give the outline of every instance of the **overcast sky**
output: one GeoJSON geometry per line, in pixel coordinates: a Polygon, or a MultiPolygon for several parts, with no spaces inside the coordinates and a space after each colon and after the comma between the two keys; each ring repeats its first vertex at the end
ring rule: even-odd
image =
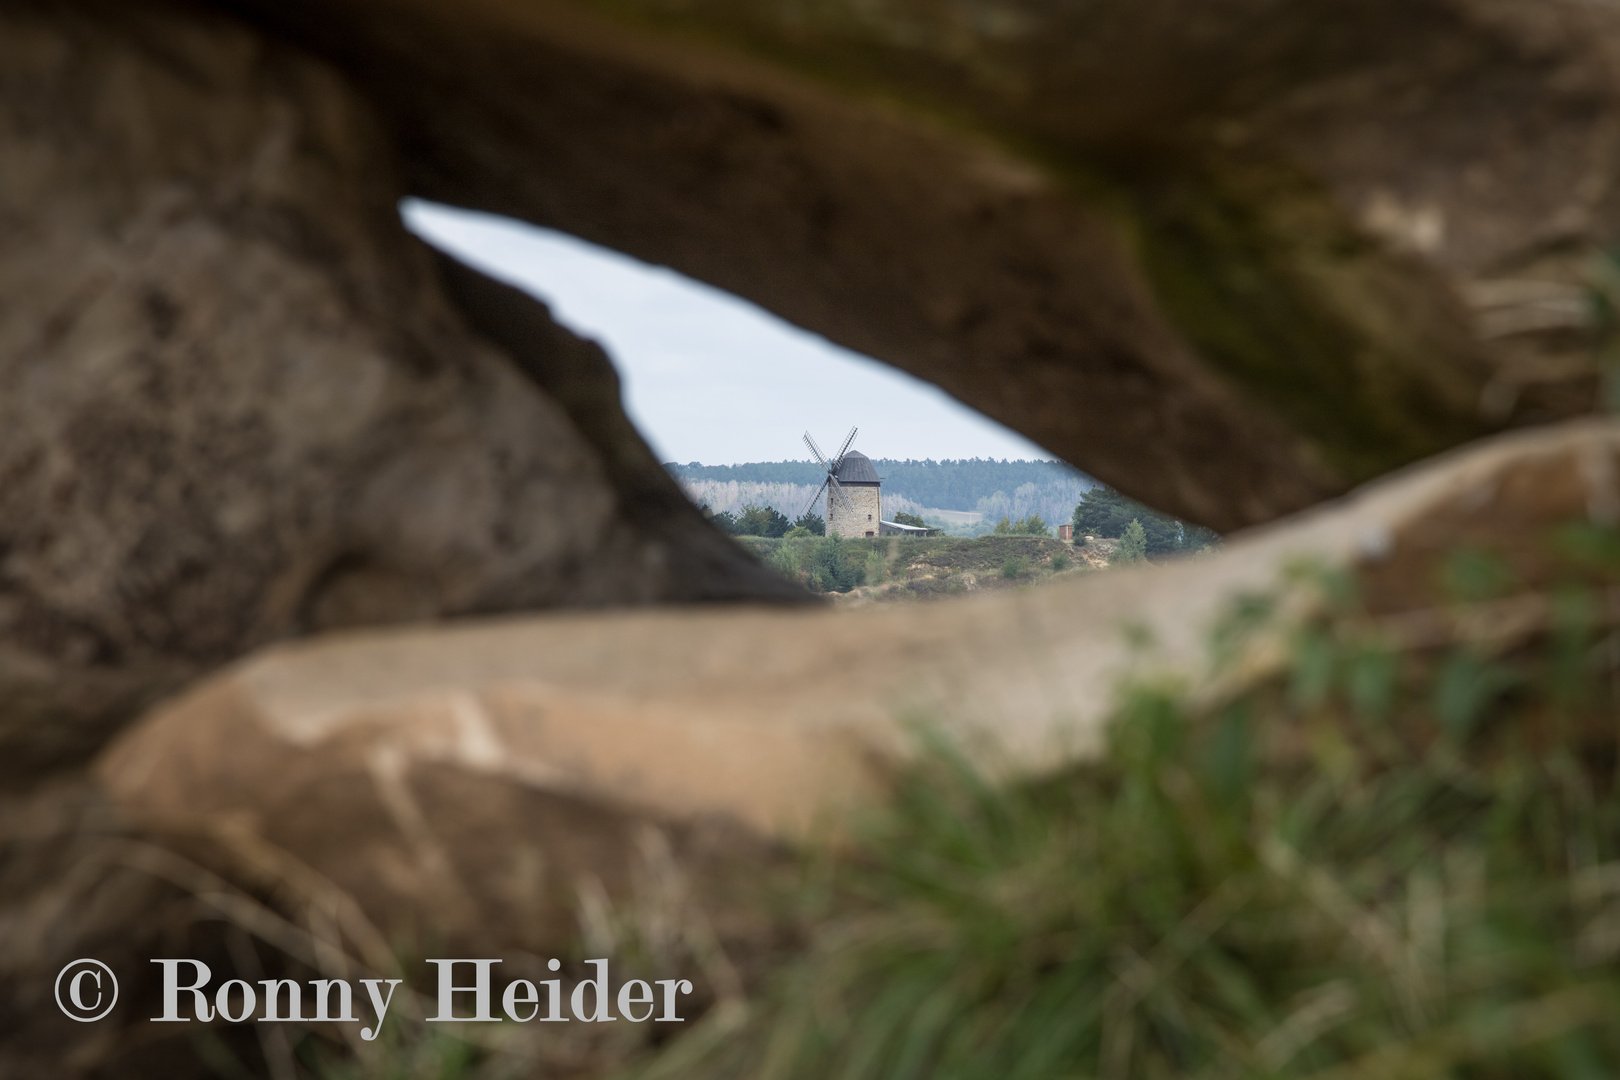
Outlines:
{"type": "Polygon", "coordinates": [[[722,464],[807,458],[800,434],[808,429],[826,453],[833,453],[852,425],[861,429],[854,447],[874,458],[1052,458],[1049,453],[924,382],[798,328],[729,293],[558,232],[491,216],[408,199],[402,208],[407,225],[421,237],[484,272],[522,288],[548,303],[559,322],[604,346],[622,375],[626,410],[663,461],[722,464]]]}

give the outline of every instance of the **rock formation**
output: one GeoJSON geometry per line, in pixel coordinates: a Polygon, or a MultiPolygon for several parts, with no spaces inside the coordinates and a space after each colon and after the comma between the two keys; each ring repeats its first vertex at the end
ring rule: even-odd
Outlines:
{"type": "Polygon", "coordinates": [[[442,268],[401,229],[395,205],[405,189],[388,139],[365,100],[325,64],[212,15],[0,5],[0,708],[1,781],[13,784],[84,756],[140,704],[259,644],[320,629],[535,607],[793,595],[790,590],[703,524],[622,417],[614,373],[600,350],[554,326],[541,305],[454,267],[442,268]],[[481,337],[443,294],[444,274],[491,330],[481,337]]]}
{"type": "MultiPolygon", "coordinates": [[[[682,831],[719,821],[763,839],[799,839],[882,792],[884,773],[917,747],[912,726],[921,718],[959,738],[1002,775],[1043,775],[1094,752],[1121,678],[1146,666],[1199,678],[1212,632],[1237,598],[1276,589],[1297,564],[1359,577],[1374,618],[1420,620],[1439,610],[1442,561],[1460,544],[1501,554],[1528,598],[1553,587],[1546,538],[1569,522],[1620,522],[1620,426],[1600,420],[1499,437],[1369,486],[1338,502],[1236,540],[1212,557],[1078,577],[1066,583],[936,605],[815,612],[644,612],[560,614],[442,629],[371,631],[278,648],[199,686],[125,734],[97,763],[105,789],[134,822],[183,835],[230,834],[281,849],[362,898],[378,922],[471,937],[520,924],[491,880],[525,842],[535,844],[556,888],[584,874],[623,882],[632,853],[623,834],[549,843],[551,822],[639,820],[682,831]],[[440,897],[445,881],[474,882],[486,906],[440,897]],[[514,826],[510,806],[525,799],[537,805],[514,826]]],[[[1515,634],[1511,619],[1491,631],[1515,634]]]]}
{"type": "Polygon", "coordinates": [[[1377,616],[1423,620],[1438,559],[1461,539],[1497,547],[1538,587],[1532,538],[1567,518],[1615,521],[1615,428],[1571,421],[1597,405],[1616,326],[1620,14],[1603,4],[1485,0],[1355,0],[1332,10],[1268,0],[681,2],[658,0],[0,0],[0,815],[1,1073],[175,1075],[200,1067],[183,1045],[71,1033],[45,992],[63,958],[185,941],[244,976],[278,956],[314,970],[392,964],[386,930],[522,950],[546,948],[676,864],[701,870],[692,887],[736,919],[680,938],[716,997],[736,991],[722,948],[764,949],[775,929],[743,898],[782,840],[876,793],[909,744],[900,718],[923,711],[971,739],[993,730],[1002,767],[1024,775],[1093,747],[1113,676],[1136,657],[1116,637],[1122,620],[1152,627],[1164,662],[1186,670],[1222,605],[1302,554],[1361,576],[1377,616]],[[1213,558],[927,611],[573,611],[702,600],[804,600],[701,521],[624,418],[608,359],[523,296],[424,250],[399,225],[404,195],[508,214],[672,266],[929,380],[1146,503],[1225,531],[1293,517],[1213,558]],[[1423,465],[1313,513],[1311,505],[1506,426],[1552,424],[1423,465]],[[129,719],[172,696],[81,772],[129,719]]]}
{"type": "Polygon", "coordinates": [[[1333,16],[1268,0],[1107,0],[1095,4],[691,1],[479,0],[452,8],[419,0],[231,1],[225,6],[330,58],[374,101],[391,130],[413,193],[553,226],[726,287],[816,331],[927,378],[1144,502],[1224,531],[1267,520],[1499,425],[1576,415],[1592,406],[1596,378],[1584,275],[1589,260],[1616,236],[1617,15],[1598,5],[1467,0],[1358,0],[1333,16]]]}
{"type": "Polygon", "coordinates": [[[326,627],[541,606],[788,596],[781,586],[703,529],[625,421],[605,359],[509,290],[431,261],[400,229],[395,203],[405,193],[511,214],[674,266],[929,379],[1148,503],[1223,529],[1264,521],[1502,424],[1575,416],[1596,400],[1604,280],[1590,261],[1613,238],[1616,82],[1608,63],[1620,18],[1595,6],[1524,9],[1483,0],[1364,1],[1331,23],[1261,0],[1110,2],[1062,13],[1039,5],[682,5],[486,0],[452,7],[413,0],[127,5],[6,0],[0,97],[4,445],[0,445],[0,685],[14,773],[80,758],[137,705],[258,644],[326,627]]]}

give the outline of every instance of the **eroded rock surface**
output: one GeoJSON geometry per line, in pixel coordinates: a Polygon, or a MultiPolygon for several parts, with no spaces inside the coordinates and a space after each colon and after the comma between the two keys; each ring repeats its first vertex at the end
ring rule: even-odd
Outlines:
{"type": "Polygon", "coordinates": [[[1614,74],[1620,15],[1603,5],[1482,0],[1355,0],[1327,12],[1268,0],[939,3],[528,0],[281,2],[221,0],[222,6],[331,57],[380,103],[414,193],[560,228],[731,289],[823,334],[927,378],[1138,499],[1224,531],[1272,519],[1499,426],[1581,415],[1596,401],[1601,324],[1593,319],[1591,261],[1615,243],[1620,217],[1620,79],[1614,74]]]}
{"type": "MultiPolygon", "coordinates": [[[[288,852],[362,898],[379,922],[463,936],[489,933],[509,920],[501,875],[530,850],[555,886],[583,875],[622,883],[632,860],[622,822],[682,830],[723,822],[739,837],[799,839],[882,793],[885,773],[916,747],[911,725],[922,720],[964,739],[986,766],[1008,775],[1043,774],[1095,751],[1122,676],[1162,669],[1199,685],[1212,630],[1238,597],[1275,588],[1301,562],[1360,576],[1376,617],[1421,617],[1439,604],[1436,529],[1486,551],[1546,551],[1557,529],[1582,521],[1613,525],[1620,502],[1620,426],[1594,422],[1499,438],[1366,488],[1340,502],[1235,540],[1215,556],[1087,576],[1033,590],[915,608],[870,608],[802,614],[762,611],[580,613],[518,618],[453,629],[367,632],[277,647],[155,711],[101,757],[97,771],[113,802],[144,827],[183,834],[242,833],[288,852]],[[589,845],[554,830],[559,821],[591,822],[589,845]],[[452,902],[441,896],[446,881],[473,883],[452,902]]],[[[1522,588],[1548,589],[1549,570],[1519,559],[1522,588]]]]}
{"type": "Polygon", "coordinates": [[[330,67],[215,16],[114,6],[95,9],[0,4],[0,758],[7,783],[83,757],[140,704],[259,644],[324,628],[548,606],[789,594],[782,584],[701,523],[617,411],[617,384],[602,352],[553,325],[542,307],[512,294],[501,301],[525,320],[505,352],[470,328],[444,296],[432,257],[401,230],[395,205],[403,190],[388,137],[363,99],[330,67]]]}

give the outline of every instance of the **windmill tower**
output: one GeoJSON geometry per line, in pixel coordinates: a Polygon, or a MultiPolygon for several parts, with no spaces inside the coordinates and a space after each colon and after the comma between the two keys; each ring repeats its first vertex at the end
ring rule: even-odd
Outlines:
{"type": "Polygon", "coordinates": [[[827,474],[806,511],[813,509],[823,490],[827,492],[827,534],[853,538],[877,536],[881,530],[881,480],[869,458],[850,449],[858,431],[853,427],[838,454],[830,460],[822,454],[807,431],[804,436],[804,441],[827,474]]]}

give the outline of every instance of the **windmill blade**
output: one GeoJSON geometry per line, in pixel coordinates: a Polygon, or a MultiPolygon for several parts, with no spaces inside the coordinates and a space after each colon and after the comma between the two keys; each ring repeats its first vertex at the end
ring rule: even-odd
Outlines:
{"type": "Polygon", "coordinates": [[[803,513],[799,516],[803,517],[812,511],[819,500],[823,491],[828,485],[830,477],[823,480],[821,485],[817,489],[815,494],[803,513]]]}
{"type": "Polygon", "coordinates": [[[828,462],[821,452],[808,432],[805,432],[803,437],[806,444],[822,467],[829,472],[833,471],[833,466],[829,465],[828,462]]]}
{"type": "Polygon", "coordinates": [[[837,456],[832,467],[835,472],[841,466],[844,458],[856,437],[858,429],[853,426],[837,456]]]}
{"type": "Polygon", "coordinates": [[[843,491],[842,486],[837,480],[835,475],[829,474],[828,479],[830,486],[830,492],[835,493],[846,509],[852,513],[856,512],[854,507],[843,491]]]}

